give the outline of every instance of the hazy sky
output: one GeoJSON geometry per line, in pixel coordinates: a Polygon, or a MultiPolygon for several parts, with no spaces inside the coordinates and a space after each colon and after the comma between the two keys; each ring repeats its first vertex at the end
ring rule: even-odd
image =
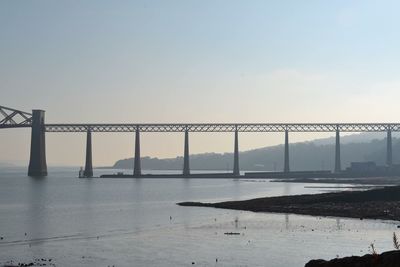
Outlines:
{"type": "MultiPolygon", "coordinates": [[[[27,110],[38,108],[46,110],[47,123],[88,122],[344,122],[400,122],[400,75],[400,1],[276,1],[190,0],[172,1],[102,1],[98,0],[72,1],[33,1],[1,0],[0,5],[0,77],[1,105],[27,110]]],[[[85,134],[47,133],[47,158],[49,165],[84,165],[85,134]]],[[[134,134],[94,134],[93,139],[94,165],[108,165],[121,158],[132,157],[134,134]]],[[[0,161],[20,161],[25,164],[29,156],[30,130],[0,130],[0,161]]],[[[165,157],[183,155],[183,134],[142,134],[142,155],[165,157]]],[[[233,134],[192,134],[191,139],[191,153],[233,151],[233,134]]],[[[241,134],[240,139],[240,150],[280,143],[284,140],[282,134],[241,134]]],[[[291,141],[312,140],[316,135],[291,134],[291,141]]]]}

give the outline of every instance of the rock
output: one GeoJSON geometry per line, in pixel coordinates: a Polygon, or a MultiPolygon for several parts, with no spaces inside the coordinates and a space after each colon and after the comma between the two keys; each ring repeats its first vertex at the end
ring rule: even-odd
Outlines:
{"type": "Polygon", "coordinates": [[[312,260],[308,262],[305,266],[306,267],[323,266],[321,265],[327,262],[327,261],[320,259],[316,259],[318,260],[312,260]]]}
{"type": "Polygon", "coordinates": [[[340,258],[333,259],[329,261],[321,260],[323,259],[313,260],[309,261],[304,267],[398,267],[400,262],[400,249],[395,251],[390,251],[379,254],[371,255],[373,254],[367,254],[363,256],[355,256],[340,258]]]}

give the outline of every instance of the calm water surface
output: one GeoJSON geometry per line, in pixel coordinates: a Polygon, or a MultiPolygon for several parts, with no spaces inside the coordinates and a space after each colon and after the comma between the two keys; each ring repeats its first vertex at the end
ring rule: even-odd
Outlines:
{"type": "MultiPolygon", "coordinates": [[[[0,265],[8,261],[29,262],[36,258],[51,258],[57,266],[188,266],[215,266],[303,266],[311,258],[330,258],[348,255],[361,255],[369,252],[369,244],[374,243],[378,252],[392,249],[392,233],[397,230],[397,223],[368,220],[325,218],[287,214],[256,213],[208,208],[180,207],[175,204],[182,201],[203,201],[240,200],[258,197],[322,192],[320,188],[306,188],[309,184],[272,183],[264,180],[198,179],[76,179],[76,168],[50,168],[48,177],[42,179],[26,177],[26,170],[20,168],[4,169],[0,171],[0,237],[0,265]],[[239,236],[226,236],[224,232],[241,232],[239,236]]],[[[103,169],[96,173],[105,173],[103,169]]]]}

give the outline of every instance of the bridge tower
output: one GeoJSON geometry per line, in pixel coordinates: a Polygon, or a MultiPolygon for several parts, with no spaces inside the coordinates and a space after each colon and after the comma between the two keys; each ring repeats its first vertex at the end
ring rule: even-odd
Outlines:
{"type": "Polygon", "coordinates": [[[389,167],[391,167],[393,163],[392,160],[392,132],[391,127],[392,126],[388,125],[387,134],[387,148],[386,165],[389,167]]]}
{"type": "Polygon", "coordinates": [[[189,157],[189,134],[187,128],[185,131],[184,149],[184,160],[183,171],[183,175],[186,176],[190,175],[189,157]]]}
{"type": "Polygon", "coordinates": [[[234,164],[233,173],[235,176],[239,176],[240,175],[239,160],[239,155],[238,138],[238,132],[237,127],[235,131],[234,150],[234,164]]]}
{"type": "Polygon", "coordinates": [[[138,177],[141,176],[141,165],[140,146],[140,133],[139,126],[136,127],[135,138],[135,147],[134,166],[134,176],[138,177]]]}
{"type": "Polygon", "coordinates": [[[289,159],[289,134],[288,130],[285,130],[285,140],[284,157],[284,172],[286,173],[290,172],[289,159]]]}
{"type": "Polygon", "coordinates": [[[30,176],[47,176],[46,150],[45,143],[45,111],[41,110],[32,110],[32,118],[31,141],[30,159],[29,163],[28,174],[30,176]]]}
{"type": "Polygon", "coordinates": [[[89,178],[93,177],[93,173],[92,158],[92,137],[90,127],[87,131],[87,136],[86,155],[86,159],[84,173],[84,177],[88,177],[89,178]]]}
{"type": "Polygon", "coordinates": [[[340,173],[341,171],[341,164],[340,141],[340,135],[339,126],[337,126],[336,135],[335,153],[335,167],[334,172],[336,173],[340,173]]]}

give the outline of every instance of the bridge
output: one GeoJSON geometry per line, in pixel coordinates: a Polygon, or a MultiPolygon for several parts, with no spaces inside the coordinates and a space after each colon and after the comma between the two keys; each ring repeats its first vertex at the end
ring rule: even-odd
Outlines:
{"type": "Polygon", "coordinates": [[[141,133],[150,132],[180,132],[184,134],[184,160],[182,173],[185,177],[190,175],[189,140],[189,132],[229,132],[234,134],[234,161],[232,173],[235,177],[240,175],[239,160],[239,132],[280,132],[284,133],[284,172],[290,173],[289,154],[289,132],[332,132],[336,134],[335,151],[335,164],[334,173],[341,173],[340,144],[340,132],[387,132],[386,163],[388,167],[392,166],[392,132],[400,132],[400,123],[180,123],[140,124],[136,123],[128,124],[49,124],[45,123],[45,111],[41,110],[34,110],[30,113],[2,106],[0,106],[0,129],[11,128],[18,128],[27,127],[31,128],[31,141],[30,158],[28,172],[28,176],[47,176],[47,171],[45,137],[45,132],[52,133],[81,133],[83,132],[87,134],[86,150],[86,159],[84,173],[84,177],[93,177],[92,150],[92,133],[99,132],[130,132],[135,133],[134,176],[138,177],[142,176],[141,168],[140,145],[140,137],[141,133]]]}

